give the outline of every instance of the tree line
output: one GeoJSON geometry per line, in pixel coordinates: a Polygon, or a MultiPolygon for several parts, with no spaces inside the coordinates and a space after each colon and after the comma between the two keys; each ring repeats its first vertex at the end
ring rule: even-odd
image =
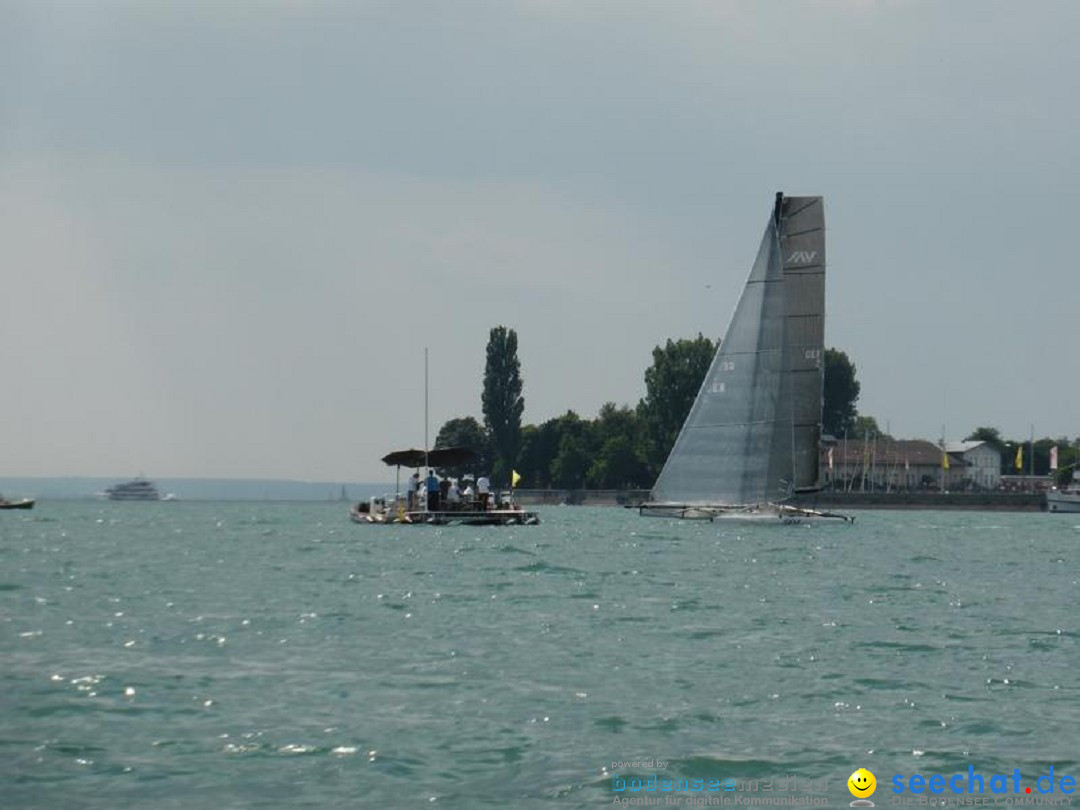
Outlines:
{"type": "MultiPolygon", "coordinates": [[[[671,340],[653,349],[652,362],[644,373],[646,395],[634,406],[605,402],[595,418],[584,418],[571,410],[538,425],[521,423],[525,405],[516,331],[502,325],[490,329],[481,399],[482,421],[472,416],[455,417],[443,424],[437,435],[435,447],[467,446],[479,453],[476,469],[448,468],[440,472],[453,476],[489,469],[495,486],[508,486],[513,471],[518,473],[520,487],[567,489],[648,489],[653,485],[673,445],[718,348],[718,343],[698,334],[696,338],[671,340]]],[[[856,405],[860,392],[855,366],[845,352],[830,348],[825,351],[822,432],[858,440],[883,435],[873,417],[858,413],[856,405]]],[[[969,438],[989,441],[1003,449],[1003,467],[1014,459],[1008,456],[1011,445],[993,428],[978,428],[969,438]]],[[[1076,461],[1080,450],[1065,439],[1058,440],[1060,466],[1076,461]]],[[[1051,440],[1036,442],[1036,474],[1048,468],[1051,440]]]]}

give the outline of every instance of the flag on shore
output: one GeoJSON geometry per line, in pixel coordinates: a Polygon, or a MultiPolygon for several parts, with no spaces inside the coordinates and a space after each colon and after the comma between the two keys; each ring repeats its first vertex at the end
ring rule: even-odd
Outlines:
{"type": "Polygon", "coordinates": [[[1021,471],[1023,468],[1023,450],[1022,445],[1018,445],[1014,465],[1016,470],[1021,471]]]}
{"type": "Polygon", "coordinates": [[[511,484],[512,488],[515,488],[521,479],[520,474],[516,470],[512,470],[511,480],[511,484]]]}
{"type": "Polygon", "coordinates": [[[1050,448],[1050,470],[1053,471],[1058,469],[1058,448],[1056,445],[1050,448]]]}
{"type": "Polygon", "coordinates": [[[942,454],[942,470],[950,470],[950,464],[947,452],[946,453],[943,449],[942,454]]]}

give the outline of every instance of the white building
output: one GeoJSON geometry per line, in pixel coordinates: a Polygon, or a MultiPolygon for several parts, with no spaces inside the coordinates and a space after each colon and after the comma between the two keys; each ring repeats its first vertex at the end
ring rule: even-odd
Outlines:
{"type": "Polygon", "coordinates": [[[962,458],[965,463],[964,474],[965,483],[973,488],[996,490],[1001,484],[1001,464],[1002,460],[1000,452],[987,442],[979,441],[955,441],[946,443],[945,448],[950,456],[962,458]]]}

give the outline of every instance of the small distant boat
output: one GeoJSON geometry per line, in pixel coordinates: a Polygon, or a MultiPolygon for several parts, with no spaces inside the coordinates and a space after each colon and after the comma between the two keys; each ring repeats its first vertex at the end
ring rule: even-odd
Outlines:
{"type": "Polygon", "coordinates": [[[163,499],[154,482],[140,477],[127,482],[117,484],[105,490],[105,494],[108,499],[114,501],[158,501],[163,499]]]}
{"type": "Polygon", "coordinates": [[[1046,492],[1047,509],[1051,512],[1080,512],[1080,482],[1074,482],[1064,487],[1050,490],[1046,492]]]}
{"type": "Polygon", "coordinates": [[[32,509],[36,503],[35,499],[25,498],[14,500],[9,500],[0,495],[0,509],[32,509]]]}
{"type": "Polygon", "coordinates": [[[789,524],[853,521],[849,516],[805,508],[793,502],[795,494],[819,491],[819,448],[821,432],[824,355],[825,229],[822,196],[788,197],[778,193],[758,254],[726,332],[696,398],[651,493],[651,499],[638,507],[642,516],[789,524]]]}

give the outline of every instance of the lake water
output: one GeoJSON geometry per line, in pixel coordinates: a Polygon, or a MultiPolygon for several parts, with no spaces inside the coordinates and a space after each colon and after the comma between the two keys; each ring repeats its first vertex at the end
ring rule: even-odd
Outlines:
{"type": "Polygon", "coordinates": [[[1022,792],[1041,774],[1080,776],[1080,515],[865,511],[853,526],[741,527],[644,519],[625,509],[544,508],[541,526],[504,528],[356,526],[340,504],[226,503],[120,504],[58,500],[0,518],[0,805],[16,808],[434,807],[451,808],[593,808],[630,796],[683,807],[727,799],[802,797],[847,807],[846,778],[859,766],[877,774],[876,806],[891,806],[893,775],[1022,774],[1022,792]],[[630,793],[618,786],[655,776],[676,786],[630,793]]]}

